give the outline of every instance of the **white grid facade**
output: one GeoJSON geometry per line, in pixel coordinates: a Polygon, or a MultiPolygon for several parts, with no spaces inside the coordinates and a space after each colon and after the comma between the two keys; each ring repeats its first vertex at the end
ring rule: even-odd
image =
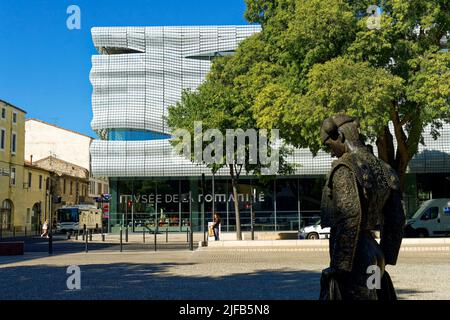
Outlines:
{"type": "Polygon", "coordinates": [[[202,82],[210,69],[210,61],[192,58],[192,57],[234,50],[242,40],[260,30],[259,26],[224,26],[206,27],[152,27],[130,28],[93,28],[92,33],[95,46],[101,53],[113,48],[118,52],[128,52],[123,54],[105,54],[93,56],[90,78],[93,86],[92,104],[93,108],[93,119],[91,125],[94,130],[103,129],[122,128],[148,130],[164,133],[170,133],[162,118],[167,115],[167,108],[180,100],[183,89],[196,89],[202,82]]]}
{"type": "MultiPolygon", "coordinates": [[[[196,89],[202,82],[210,69],[210,56],[217,53],[233,51],[242,40],[259,31],[259,26],[203,26],[199,27],[168,27],[92,28],[94,44],[100,53],[111,53],[93,56],[90,78],[93,86],[92,104],[93,110],[93,119],[91,125],[94,130],[111,129],[127,129],[148,130],[161,133],[170,133],[163,119],[167,114],[167,108],[179,102],[183,89],[196,89]]],[[[204,166],[194,164],[182,157],[174,154],[173,149],[167,140],[137,141],[114,141],[96,140],[91,144],[92,170],[94,176],[113,177],[177,177],[198,176],[202,174],[211,175],[211,171],[204,166]]],[[[418,155],[411,161],[409,171],[413,173],[450,172],[450,125],[444,125],[439,139],[435,140],[428,134],[429,128],[425,130],[425,146],[420,145],[418,155]]],[[[299,165],[294,175],[305,176],[324,175],[329,171],[332,160],[329,155],[321,152],[314,159],[308,149],[296,149],[294,153],[288,160],[299,165]]],[[[223,168],[216,175],[229,175],[228,168],[223,168]]]]}

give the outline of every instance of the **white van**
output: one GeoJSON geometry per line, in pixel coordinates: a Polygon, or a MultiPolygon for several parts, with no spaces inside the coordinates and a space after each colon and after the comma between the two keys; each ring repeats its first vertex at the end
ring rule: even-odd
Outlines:
{"type": "Polygon", "coordinates": [[[307,239],[311,240],[320,239],[325,239],[329,238],[330,233],[330,229],[329,227],[325,228],[322,228],[320,224],[321,222],[320,220],[314,224],[300,229],[298,236],[299,239],[307,239]]]}
{"type": "Polygon", "coordinates": [[[407,236],[428,237],[446,236],[450,235],[450,199],[446,198],[444,199],[433,199],[423,202],[420,208],[416,212],[411,219],[408,220],[405,229],[405,233],[407,236]]]}

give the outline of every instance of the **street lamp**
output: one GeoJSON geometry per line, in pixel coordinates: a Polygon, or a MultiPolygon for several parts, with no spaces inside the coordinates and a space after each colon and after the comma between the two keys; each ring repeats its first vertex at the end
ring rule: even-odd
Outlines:
{"type": "Polygon", "coordinates": [[[250,211],[251,223],[251,240],[254,240],[254,225],[255,219],[253,207],[254,201],[256,198],[256,188],[253,188],[253,193],[251,197],[250,211]]]}
{"type": "Polygon", "coordinates": [[[206,183],[205,179],[205,175],[206,174],[202,173],[201,180],[201,209],[202,225],[203,241],[206,242],[206,230],[205,226],[206,222],[205,211],[205,183],[206,183]]]}

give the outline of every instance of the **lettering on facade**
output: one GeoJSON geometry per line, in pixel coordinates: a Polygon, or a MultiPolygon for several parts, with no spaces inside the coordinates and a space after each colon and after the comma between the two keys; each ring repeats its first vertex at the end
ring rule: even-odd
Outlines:
{"type": "MultiPolygon", "coordinates": [[[[145,195],[119,195],[120,203],[128,203],[128,201],[132,201],[134,203],[150,204],[159,203],[189,203],[189,194],[152,194],[145,195]]],[[[219,193],[214,195],[208,194],[203,195],[199,194],[198,197],[193,197],[191,202],[195,202],[195,198],[197,198],[197,202],[201,203],[203,200],[208,203],[212,203],[213,201],[217,203],[234,202],[234,198],[233,194],[228,195],[219,193]]],[[[258,194],[254,193],[254,195],[246,193],[247,194],[239,193],[238,196],[238,202],[265,202],[265,195],[262,191],[258,194]]]]}

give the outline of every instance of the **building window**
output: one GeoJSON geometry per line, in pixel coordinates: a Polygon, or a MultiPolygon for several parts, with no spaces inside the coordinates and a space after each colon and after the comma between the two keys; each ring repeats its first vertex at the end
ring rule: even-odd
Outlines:
{"type": "Polygon", "coordinates": [[[17,122],[17,112],[13,112],[13,123],[16,124],[17,122]]]}
{"type": "Polygon", "coordinates": [[[30,171],[28,174],[28,188],[32,189],[31,188],[32,184],[32,174],[30,171]]]}
{"type": "Polygon", "coordinates": [[[74,194],[73,193],[73,181],[70,181],[70,195],[74,194]]]}
{"type": "Polygon", "coordinates": [[[42,189],[42,185],[43,179],[42,175],[39,175],[39,189],[41,190],[42,189]]]}
{"type": "Polygon", "coordinates": [[[66,194],[66,179],[63,179],[63,194],[66,194]]]}
{"type": "Polygon", "coordinates": [[[31,222],[31,209],[29,208],[27,208],[27,213],[26,222],[27,224],[31,222]]]}
{"type": "Polygon", "coordinates": [[[0,129],[1,133],[0,131],[0,149],[3,150],[5,149],[6,135],[6,130],[4,129],[0,129]]]}
{"type": "Polygon", "coordinates": [[[2,107],[1,116],[2,119],[6,119],[6,108],[4,107],[2,107]]]}
{"type": "Polygon", "coordinates": [[[155,140],[170,139],[171,136],[166,134],[145,130],[126,129],[110,129],[108,133],[108,140],[117,141],[142,141],[155,140]]]}
{"type": "Polygon", "coordinates": [[[11,170],[11,185],[15,186],[16,184],[16,168],[12,167],[11,170]]]}
{"type": "Polygon", "coordinates": [[[98,183],[97,186],[98,189],[96,194],[100,195],[101,193],[102,195],[102,184],[100,183],[98,183]]]}
{"type": "Polygon", "coordinates": [[[11,140],[11,151],[14,155],[16,152],[16,147],[17,137],[16,133],[12,133],[11,140]]]}

